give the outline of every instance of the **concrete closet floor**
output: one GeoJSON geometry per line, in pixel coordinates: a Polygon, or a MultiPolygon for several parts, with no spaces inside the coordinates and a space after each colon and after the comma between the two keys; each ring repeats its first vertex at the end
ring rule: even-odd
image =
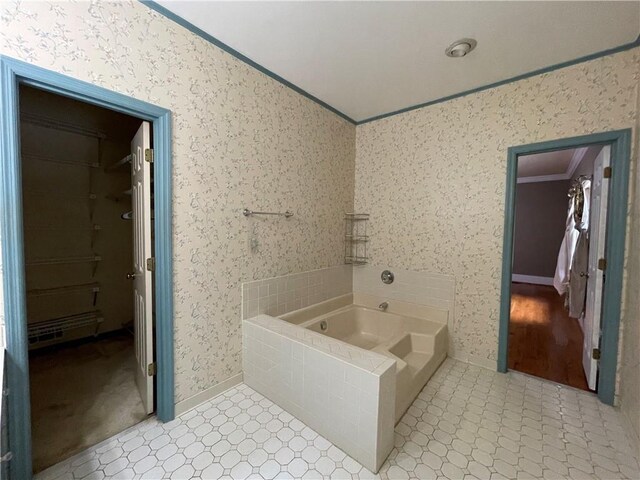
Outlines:
{"type": "Polygon", "coordinates": [[[78,345],[52,348],[30,354],[30,372],[33,470],[38,472],[112,436],[142,421],[146,416],[135,382],[134,373],[135,360],[133,336],[123,334],[78,345]]]}

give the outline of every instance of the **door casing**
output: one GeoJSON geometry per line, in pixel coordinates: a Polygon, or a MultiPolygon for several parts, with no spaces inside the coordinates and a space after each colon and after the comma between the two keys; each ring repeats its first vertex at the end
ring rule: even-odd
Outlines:
{"type": "Polygon", "coordinates": [[[624,264],[628,201],[629,173],[632,133],[631,128],[512,147],[508,148],[503,247],[501,291],[499,322],[497,371],[507,372],[509,324],[511,297],[511,284],[514,244],[515,199],[517,176],[517,161],[519,156],[565,149],[579,148],[590,145],[610,145],[612,174],[610,182],[607,215],[607,240],[605,249],[606,267],[606,280],[603,294],[601,352],[598,380],[598,397],[603,403],[614,405],[616,375],[624,264]]]}
{"type": "Polygon", "coordinates": [[[32,475],[30,404],[24,261],[20,143],[19,134],[19,85],[23,84],[119,112],[152,122],[154,139],[155,227],[155,252],[156,264],[155,277],[156,353],[157,373],[156,380],[157,402],[156,414],[164,422],[174,419],[173,281],[172,268],[172,202],[171,111],[58,73],[4,56],[0,56],[0,192],[0,232],[2,256],[4,307],[6,339],[6,364],[9,448],[13,455],[9,467],[12,478],[29,479],[32,475]]]}

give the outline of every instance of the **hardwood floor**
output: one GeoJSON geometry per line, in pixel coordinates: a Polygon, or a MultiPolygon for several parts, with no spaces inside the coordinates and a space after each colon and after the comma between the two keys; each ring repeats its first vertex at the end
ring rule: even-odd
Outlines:
{"type": "Polygon", "coordinates": [[[553,287],[518,283],[513,283],[512,288],[509,341],[508,368],[584,390],[589,390],[582,366],[582,356],[583,334],[578,321],[569,317],[562,300],[553,287]]]}

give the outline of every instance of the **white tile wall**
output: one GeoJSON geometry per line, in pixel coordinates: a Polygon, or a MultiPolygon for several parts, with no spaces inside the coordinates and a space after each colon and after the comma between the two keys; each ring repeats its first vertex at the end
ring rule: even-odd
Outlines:
{"type": "Polygon", "coordinates": [[[377,471],[393,447],[393,436],[395,401],[395,362],[381,355],[355,348],[336,340],[268,316],[261,316],[243,321],[243,370],[245,383],[265,396],[311,427],[315,429],[370,470],[377,471]],[[359,362],[350,360],[349,352],[379,357],[379,361],[364,366],[359,362]],[[341,355],[334,355],[326,344],[334,342],[340,349],[341,355]],[[298,336],[300,330],[306,334],[298,336]]]}
{"type": "Polygon", "coordinates": [[[353,292],[379,296],[386,299],[395,300],[436,307],[447,310],[449,314],[449,327],[454,322],[455,316],[454,308],[455,304],[455,280],[454,276],[432,273],[420,272],[384,266],[366,265],[353,267],[353,292]],[[388,268],[395,276],[393,284],[384,284],[381,279],[381,273],[388,268]]]}
{"type": "Polygon", "coordinates": [[[315,304],[334,297],[350,293],[352,289],[352,268],[349,264],[332,267],[254,281],[242,283],[242,319],[254,317],[259,314],[265,314],[276,316],[311,305],[315,304]]]}

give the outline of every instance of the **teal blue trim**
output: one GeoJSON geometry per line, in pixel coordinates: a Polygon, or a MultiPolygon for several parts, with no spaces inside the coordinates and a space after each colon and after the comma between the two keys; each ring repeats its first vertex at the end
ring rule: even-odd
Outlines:
{"type": "Polygon", "coordinates": [[[1,207],[0,222],[2,244],[4,304],[7,341],[7,376],[9,387],[8,414],[10,447],[14,455],[10,465],[13,478],[31,479],[31,436],[29,402],[29,387],[23,242],[22,231],[21,163],[20,162],[18,85],[24,84],[153,122],[154,142],[155,253],[156,261],[155,283],[156,359],[158,365],[156,405],[157,416],[162,422],[174,419],[173,283],[172,260],[172,195],[171,114],[169,110],[10,58],[0,55],[0,88],[2,95],[0,107],[3,121],[0,127],[0,194],[1,207]]]}
{"type": "Polygon", "coordinates": [[[515,215],[515,203],[517,179],[517,154],[514,148],[508,148],[505,213],[504,220],[504,235],[502,261],[501,293],[498,352],[498,362],[497,371],[505,373],[507,370],[509,325],[511,290],[511,280],[513,256],[513,242],[515,215]]]}
{"type": "Polygon", "coordinates": [[[174,385],[173,290],[172,197],[171,141],[172,137],[170,111],[163,114],[153,122],[154,142],[154,204],[155,226],[155,252],[156,264],[155,279],[156,345],[157,379],[156,383],[157,415],[161,421],[166,422],[173,420],[175,416],[174,385]],[[159,195],[158,189],[161,184],[162,191],[159,195]]]}
{"type": "Polygon", "coordinates": [[[628,200],[629,174],[631,147],[631,129],[626,129],[514,147],[508,149],[504,231],[498,354],[497,369],[502,373],[507,371],[512,264],[514,233],[514,220],[517,162],[518,156],[597,144],[611,144],[611,161],[612,171],[607,216],[607,240],[605,248],[605,256],[607,260],[606,280],[603,293],[601,355],[597,387],[599,400],[612,406],[614,400],[617,364],[619,327],[620,323],[628,200]]]}
{"type": "Polygon", "coordinates": [[[598,396],[605,403],[613,405],[615,394],[618,353],[619,327],[623,286],[623,278],[625,251],[625,239],[627,220],[629,177],[631,150],[631,129],[620,132],[617,140],[612,143],[612,167],[611,187],[613,191],[609,200],[614,202],[608,209],[607,228],[606,258],[608,262],[604,292],[605,297],[602,314],[605,324],[602,332],[601,345],[600,376],[598,384],[598,396]]]}
{"type": "Polygon", "coordinates": [[[323,101],[280,76],[259,64],[201,29],[152,0],[140,0],[140,2],[195,34],[257,70],[291,89],[316,103],[351,123],[355,125],[358,123],[355,120],[323,101]]]}
{"type": "Polygon", "coordinates": [[[500,81],[430,101],[387,113],[371,117],[357,122],[357,125],[361,125],[429,106],[441,103],[511,83],[567,67],[624,51],[640,46],[640,36],[634,41],[624,45],[588,55],[579,58],[536,70],[500,81]]]}
{"type": "Polygon", "coordinates": [[[0,58],[1,84],[0,164],[0,202],[0,221],[2,259],[4,307],[6,340],[6,379],[9,395],[7,400],[9,449],[14,453],[9,467],[11,478],[31,478],[30,402],[26,316],[26,302],[22,218],[21,171],[18,118],[19,110],[17,81],[11,66],[0,58]]]}

